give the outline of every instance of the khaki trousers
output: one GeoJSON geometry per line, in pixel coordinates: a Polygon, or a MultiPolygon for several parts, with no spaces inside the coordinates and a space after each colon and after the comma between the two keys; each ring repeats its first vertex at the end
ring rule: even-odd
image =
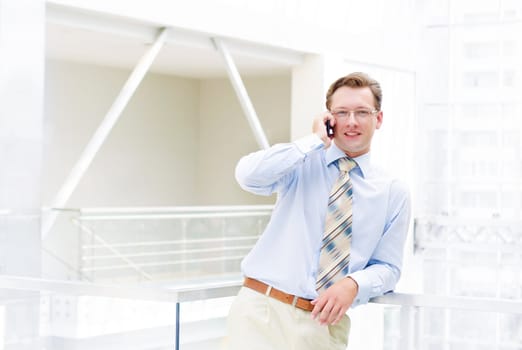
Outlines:
{"type": "Polygon", "coordinates": [[[227,322],[227,337],[224,343],[224,349],[229,350],[328,350],[346,350],[350,325],[350,319],[346,314],[338,324],[331,326],[321,326],[316,320],[312,320],[310,312],[299,309],[245,287],[242,287],[231,307],[227,322]]]}

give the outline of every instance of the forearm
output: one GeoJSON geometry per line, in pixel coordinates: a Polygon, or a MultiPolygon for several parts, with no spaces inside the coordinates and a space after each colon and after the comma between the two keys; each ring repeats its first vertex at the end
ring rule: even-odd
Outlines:
{"type": "Polygon", "coordinates": [[[314,135],[290,143],[278,144],[273,146],[268,149],[252,153],[240,159],[237,165],[235,174],[237,181],[242,188],[246,190],[257,194],[268,195],[274,192],[279,182],[284,181],[284,176],[289,176],[295,167],[303,161],[308,153],[318,149],[322,146],[322,142],[314,135]]]}
{"type": "Polygon", "coordinates": [[[394,289],[400,277],[400,269],[402,265],[404,246],[409,228],[411,211],[411,203],[408,190],[401,184],[397,182],[392,186],[389,207],[389,219],[379,242],[365,268],[361,270],[353,272],[350,276],[358,283],[359,287],[358,294],[354,301],[354,306],[366,303],[372,298],[381,295],[394,289]]]}
{"type": "Polygon", "coordinates": [[[366,267],[365,269],[355,272],[349,275],[358,285],[358,292],[353,302],[352,307],[367,303],[371,298],[382,295],[385,293],[393,290],[399,279],[400,275],[400,271],[391,265],[378,263],[366,267]]]}

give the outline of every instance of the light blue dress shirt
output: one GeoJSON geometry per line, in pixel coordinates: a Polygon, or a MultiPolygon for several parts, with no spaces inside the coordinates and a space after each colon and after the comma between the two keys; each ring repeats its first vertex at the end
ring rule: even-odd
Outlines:
{"type": "MultiPolygon", "coordinates": [[[[278,196],[271,218],[265,230],[253,248],[241,263],[242,274],[257,279],[288,293],[309,299],[317,298],[315,286],[330,189],[339,175],[337,160],[346,155],[333,143],[327,150],[317,135],[311,135],[293,143],[279,144],[243,157],[236,166],[236,179],[242,188],[255,194],[268,195],[277,192],[278,196]]],[[[353,159],[359,164],[350,173],[353,189],[353,227],[349,274],[360,286],[352,307],[366,303],[370,298],[381,295],[393,289],[399,279],[404,245],[410,222],[410,196],[406,186],[371,164],[369,153],[353,159]]]]}

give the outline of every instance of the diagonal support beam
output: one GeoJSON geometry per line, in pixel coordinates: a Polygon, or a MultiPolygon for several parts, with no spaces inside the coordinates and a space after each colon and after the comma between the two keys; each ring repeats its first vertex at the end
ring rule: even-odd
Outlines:
{"type": "Polygon", "coordinates": [[[240,103],[258,144],[261,148],[266,149],[270,146],[254,108],[232,57],[228,49],[221,39],[217,38],[211,38],[214,45],[224,59],[226,66],[227,73],[235,91],[240,103]]]}
{"type": "MultiPolygon", "coordinates": [[[[51,208],[63,208],[76,188],[81,179],[85,173],[121,115],[123,111],[163,46],[167,36],[167,28],[161,28],[154,43],[141,58],[127,80],[96,131],[88,143],[57,194],[51,204],[51,208]]],[[[51,211],[42,217],[42,237],[45,237],[52,227],[58,215],[58,211],[51,211]]]]}

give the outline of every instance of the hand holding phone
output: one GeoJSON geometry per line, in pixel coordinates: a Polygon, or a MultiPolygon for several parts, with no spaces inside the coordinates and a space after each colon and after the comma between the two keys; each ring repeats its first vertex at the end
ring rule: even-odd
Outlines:
{"type": "Polygon", "coordinates": [[[324,112],[313,118],[312,131],[317,137],[321,139],[324,144],[325,149],[329,147],[334,137],[336,121],[333,117],[329,112],[324,112]]]}
{"type": "Polygon", "coordinates": [[[334,136],[334,130],[330,123],[330,120],[327,120],[325,123],[326,131],[327,135],[329,138],[333,138],[334,136]]]}

